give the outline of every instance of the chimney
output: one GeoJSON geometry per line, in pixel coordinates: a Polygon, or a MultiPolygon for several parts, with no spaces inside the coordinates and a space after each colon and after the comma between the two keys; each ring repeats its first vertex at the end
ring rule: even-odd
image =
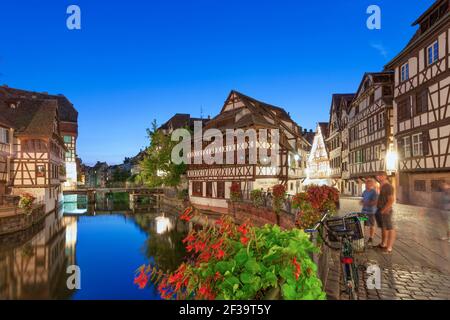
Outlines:
{"type": "Polygon", "coordinates": [[[313,131],[311,128],[309,132],[312,133],[313,131]]]}
{"type": "Polygon", "coordinates": [[[212,119],[211,118],[210,114],[209,116],[208,114],[208,120],[212,119]]]}

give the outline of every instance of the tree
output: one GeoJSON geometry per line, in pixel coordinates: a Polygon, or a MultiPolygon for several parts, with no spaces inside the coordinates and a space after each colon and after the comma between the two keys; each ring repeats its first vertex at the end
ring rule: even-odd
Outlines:
{"type": "Polygon", "coordinates": [[[151,188],[165,186],[177,187],[181,181],[181,175],[185,174],[187,167],[185,163],[177,165],[172,162],[171,159],[172,149],[176,146],[177,142],[171,140],[170,136],[165,134],[160,130],[158,130],[156,119],[152,123],[152,128],[146,130],[150,141],[150,145],[146,150],[144,158],[140,165],[142,170],[141,175],[143,182],[151,188]]]}

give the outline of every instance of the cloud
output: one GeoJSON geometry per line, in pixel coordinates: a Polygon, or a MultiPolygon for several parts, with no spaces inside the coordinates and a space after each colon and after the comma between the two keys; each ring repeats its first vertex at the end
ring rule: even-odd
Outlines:
{"type": "Polygon", "coordinates": [[[388,52],[386,48],[385,48],[383,44],[379,43],[371,43],[370,46],[379,52],[379,54],[385,58],[389,57],[388,56],[388,52]]]}

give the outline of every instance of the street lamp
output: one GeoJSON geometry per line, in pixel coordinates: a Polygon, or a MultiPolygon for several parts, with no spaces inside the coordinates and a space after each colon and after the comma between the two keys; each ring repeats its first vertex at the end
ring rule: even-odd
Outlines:
{"type": "Polygon", "coordinates": [[[386,157],[386,171],[390,173],[396,172],[397,170],[398,155],[395,151],[391,150],[393,149],[392,144],[389,149],[391,149],[387,152],[386,157]]]}

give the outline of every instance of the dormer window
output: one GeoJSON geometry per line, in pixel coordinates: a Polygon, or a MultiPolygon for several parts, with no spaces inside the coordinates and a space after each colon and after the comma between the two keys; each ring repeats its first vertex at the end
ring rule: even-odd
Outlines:
{"type": "Polygon", "coordinates": [[[401,70],[401,82],[407,81],[409,78],[409,63],[404,63],[406,64],[402,65],[401,70]]]}
{"type": "Polygon", "coordinates": [[[428,57],[428,65],[431,65],[437,61],[439,57],[439,45],[438,41],[435,41],[432,45],[428,47],[427,51],[428,57]]]}

